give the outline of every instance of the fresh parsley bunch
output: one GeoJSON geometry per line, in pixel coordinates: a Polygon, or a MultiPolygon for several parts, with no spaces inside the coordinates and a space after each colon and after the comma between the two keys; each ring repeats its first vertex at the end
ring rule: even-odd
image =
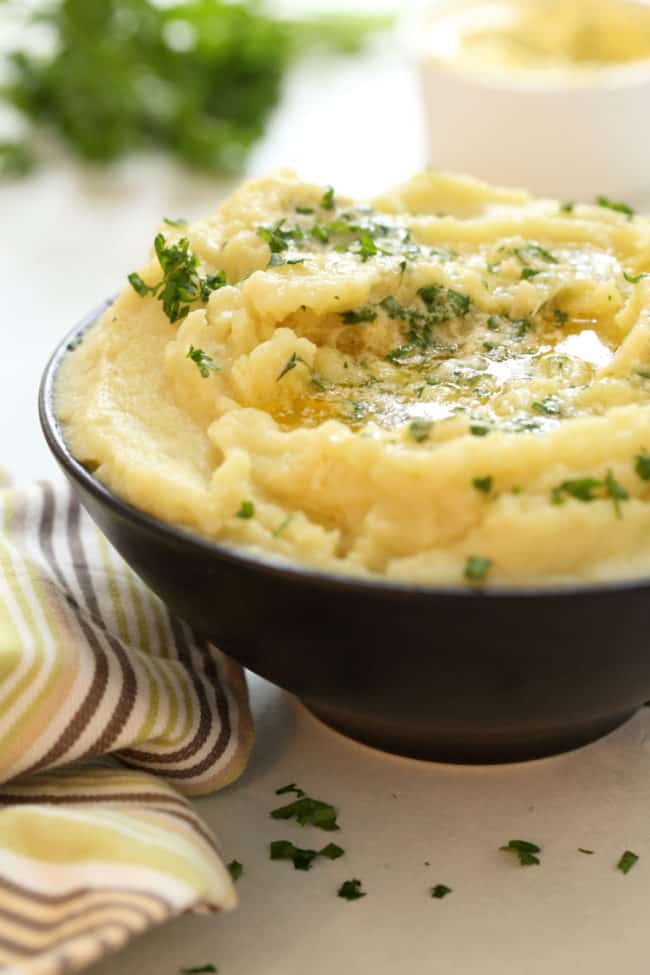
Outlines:
{"type": "MultiPolygon", "coordinates": [[[[39,0],[34,18],[49,25],[54,38],[51,53],[39,56],[26,49],[10,52],[4,75],[9,76],[0,94],[35,125],[46,124],[81,158],[107,163],[136,148],[160,147],[186,163],[214,171],[236,170],[263,131],[270,112],[277,102],[286,70],[297,57],[318,48],[338,52],[358,51],[369,32],[389,25],[386,18],[334,15],[299,21],[273,19],[256,0],[188,0],[169,5],[150,0],[39,0]]],[[[0,142],[0,172],[16,175],[28,171],[31,161],[26,143],[0,142]]],[[[0,1],[0,17],[16,4],[0,1]]]]}

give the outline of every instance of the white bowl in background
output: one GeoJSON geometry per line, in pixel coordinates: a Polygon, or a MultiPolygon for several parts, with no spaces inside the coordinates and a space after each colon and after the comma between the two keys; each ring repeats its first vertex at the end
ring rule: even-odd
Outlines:
{"type": "Polygon", "coordinates": [[[429,161],[435,168],[461,171],[500,185],[522,185],[535,194],[566,200],[590,201],[601,194],[634,202],[650,195],[650,60],[594,69],[494,70],[468,66],[459,60],[440,58],[432,54],[432,33],[437,22],[464,7],[474,8],[487,0],[440,1],[430,7],[427,15],[408,27],[407,43],[416,60],[428,126],[429,161]]]}

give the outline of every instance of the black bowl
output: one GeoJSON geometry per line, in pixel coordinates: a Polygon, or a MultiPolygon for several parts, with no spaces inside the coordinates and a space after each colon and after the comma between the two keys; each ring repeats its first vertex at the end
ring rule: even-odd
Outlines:
{"type": "Polygon", "coordinates": [[[107,305],[95,310],[63,340],[46,368],[40,389],[40,418],[46,441],[87,511],[132,568],[174,612],[251,670],[298,695],[325,722],[353,737],[386,750],[444,761],[482,763],[523,760],[559,752],[587,743],[616,727],[650,697],[650,580],[552,589],[486,589],[436,588],[331,575],[298,566],[286,566],[213,542],[150,516],[115,495],[70,454],[53,409],[53,390],[57,369],[68,348],[97,318],[107,305]]]}

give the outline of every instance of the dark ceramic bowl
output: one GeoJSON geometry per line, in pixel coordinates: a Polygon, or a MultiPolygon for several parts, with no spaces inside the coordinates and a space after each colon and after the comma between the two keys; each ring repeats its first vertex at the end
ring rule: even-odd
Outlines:
{"type": "Polygon", "coordinates": [[[53,388],[58,367],[68,348],[102,313],[104,305],[87,317],[60,345],[45,370],[40,392],[40,418],[47,442],[85,508],[127,562],[172,611],[250,669],[298,695],[311,710],[329,724],[355,738],[393,752],[453,762],[487,763],[540,757],[582,745],[617,727],[650,696],[650,580],[564,588],[528,590],[439,588],[336,576],[296,566],[287,567],[206,539],[145,514],[111,492],[70,454],[53,410],[53,388]]]}

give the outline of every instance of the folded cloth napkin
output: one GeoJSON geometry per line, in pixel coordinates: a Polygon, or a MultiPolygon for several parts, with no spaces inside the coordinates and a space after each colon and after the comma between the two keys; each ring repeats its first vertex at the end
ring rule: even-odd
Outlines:
{"type": "Polygon", "coordinates": [[[71,972],[124,944],[133,935],[183,911],[230,909],[237,899],[215,840],[183,795],[207,794],[235,780],[246,764],[253,737],[245,680],[241,668],[171,615],[116,554],[67,490],[40,483],[23,490],[0,490],[0,972],[25,975],[71,972]]]}

